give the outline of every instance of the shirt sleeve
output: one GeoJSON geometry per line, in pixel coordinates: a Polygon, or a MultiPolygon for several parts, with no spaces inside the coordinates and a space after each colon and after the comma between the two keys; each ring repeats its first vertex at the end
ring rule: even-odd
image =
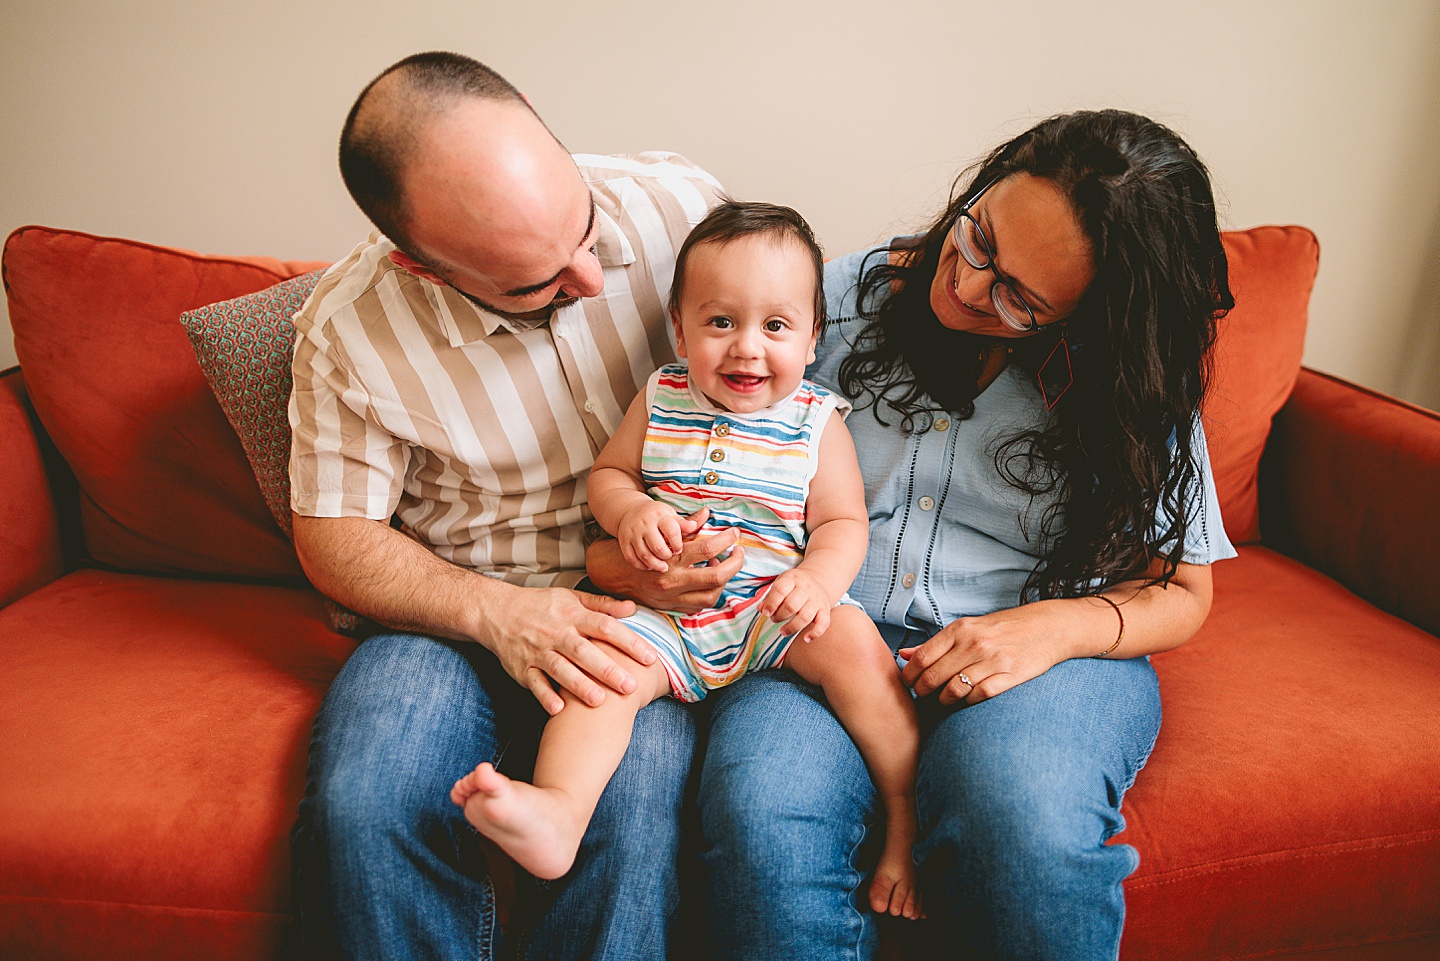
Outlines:
{"type": "Polygon", "coordinates": [[[341,344],[329,336],[330,324],[307,325],[297,316],[299,332],[292,366],[293,388],[288,412],[292,435],[290,470],[292,511],[306,517],[360,517],[388,521],[398,505],[410,456],[409,446],[379,425],[369,393],[353,372],[341,344]]]}
{"type": "MultiPolygon", "coordinates": [[[[1199,415],[1193,418],[1191,430],[1191,450],[1196,462],[1198,483],[1192,487],[1188,510],[1188,520],[1182,559],[1185,563],[1203,565],[1238,556],[1237,552],[1225,532],[1203,427],[1199,415]]],[[[1166,526],[1166,519],[1163,515],[1157,518],[1157,529],[1163,531],[1166,526]]]]}

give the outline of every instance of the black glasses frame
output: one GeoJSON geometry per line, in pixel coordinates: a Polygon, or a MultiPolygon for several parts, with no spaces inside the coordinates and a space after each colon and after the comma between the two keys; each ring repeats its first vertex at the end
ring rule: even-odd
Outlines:
{"type": "Polygon", "coordinates": [[[1013,284],[1003,277],[995,266],[993,246],[977,219],[970,214],[970,210],[979,199],[1002,178],[996,178],[987,183],[962,206],[950,233],[951,239],[965,262],[975,269],[989,269],[996,278],[990,288],[991,299],[1001,320],[1014,330],[1025,333],[1031,333],[1041,328],[1033,310],[1013,284]],[[961,224],[968,219],[983,249],[984,262],[978,263],[971,257],[967,249],[968,245],[961,240],[961,224]],[[1006,289],[1024,309],[1030,322],[1022,326],[1009,316],[1009,312],[1000,297],[999,288],[1006,289]]]}

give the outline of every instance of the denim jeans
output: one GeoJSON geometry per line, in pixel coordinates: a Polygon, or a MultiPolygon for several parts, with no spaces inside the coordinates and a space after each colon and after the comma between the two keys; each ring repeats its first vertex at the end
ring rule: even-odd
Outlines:
{"type": "Polygon", "coordinates": [[[922,719],[923,741],[917,788],[921,835],[916,850],[928,919],[917,930],[924,942],[948,958],[1102,961],[1117,959],[1124,916],[1122,881],[1138,866],[1138,855],[1131,846],[1104,843],[1124,826],[1119,803],[1154,746],[1160,723],[1159,685],[1147,659],[1070,661],[979,705],[922,719]]]}
{"type": "MultiPolygon", "coordinates": [[[[1133,847],[1104,843],[1123,827],[1119,803],[1152,749],[1161,720],[1157,680],[1148,660],[1071,660],[989,701],[955,712],[921,701],[923,740],[917,787],[921,834],[916,848],[928,921],[892,925],[925,958],[1114,960],[1118,955],[1123,912],[1122,881],[1139,863],[1133,847]]],[[[875,918],[856,903],[878,841],[865,836],[879,810],[862,759],[816,690],[783,671],[752,675],[716,695],[699,795],[708,879],[709,942],[714,958],[869,958],[876,952],[875,918]]]]}
{"type": "MultiPolygon", "coordinates": [[[[879,808],[862,759],[816,689],[783,670],[750,674],[691,709],[664,698],[641,711],[629,751],[602,799],[573,872],[525,908],[511,945],[526,958],[690,958],[708,948],[713,959],[870,958],[878,945],[875,920],[859,899],[880,839],[872,828],[879,808]],[[704,920],[696,929],[679,923],[682,809],[692,794],[698,810],[700,878],[691,906],[704,920]],[[697,746],[702,753],[698,786],[690,777],[697,746]]],[[[1159,724],[1158,689],[1147,660],[1069,662],[984,704],[928,719],[918,785],[922,835],[917,849],[930,921],[901,926],[922,942],[942,944],[944,958],[1115,958],[1124,911],[1120,882],[1137,864],[1133,848],[1103,843],[1120,828],[1119,799],[1148,755],[1159,724]]],[[[491,892],[476,837],[447,796],[453,779],[485,757],[524,777],[543,714],[482,650],[405,635],[370,638],[347,662],[317,717],[308,788],[295,834],[296,902],[308,940],[303,957],[319,957],[333,904],[334,930],[348,958],[490,958],[498,944],[491,892]]]]}
{"type": "Polygon", "coordinates": [[[819,689],[782,670],[750,674],[706,699],[713,704],[699,790],[708,946],[713,959],[852,959],[873,957],[879,941],[874,917],[862,901],[861,885],[878,854],[879,831],[868,831],[881,808],[859,751],[828,708],[819,689]]]}
{"type": "MultiPolygon", "coordinates": [[[[302,958],[489,959],[501,948],[492,890],[478,837],[448,797],[453,781],[486,759],[515,775],[527,776],[544,715],[529,694],[507,676],[493,657],[477,645],[448,643],[416,635],[390,634],[369,638],[350,656],[327,694],[314,726],[306,792],[293,836],[296,905],[302,958]]],[[[573,872],[526,899],[516,912],[533,922],[514,946],[520,957],[538,958],[662,958],[677,917],[680,814],[697,736],[693,714],[676,702],[664,698],[640,712],[630,750],[600,802],[573,872]]]]}

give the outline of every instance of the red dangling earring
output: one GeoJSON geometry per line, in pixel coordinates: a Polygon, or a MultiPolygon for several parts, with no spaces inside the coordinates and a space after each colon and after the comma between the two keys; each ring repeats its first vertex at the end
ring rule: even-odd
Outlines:
{"type": "Polygon", "coordinates": [[[1037,379],[1047,410],[1052,410],[1062,397],[1074,383],[1073,372],[1068,344],[1068,331],[1064,331],[1055,346],[1037,371],[1037,379]]]}

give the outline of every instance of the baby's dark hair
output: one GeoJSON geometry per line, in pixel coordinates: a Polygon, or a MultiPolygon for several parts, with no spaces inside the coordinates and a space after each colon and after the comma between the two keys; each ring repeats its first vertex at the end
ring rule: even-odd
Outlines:
{"type": "Polygon", "coordinates": [[[726,200],[715,207],[695,226],[684,242],[677,256],[668,307],[673,314],[678,312],[688,261],[693,250],[703,244],[725,244],[747,236],[770,235],[777,239],[792,238],[804,247],[812,259],[815,276],[814,310],[816,330],[822,329],[826,315],[826,302],[823,287],[823,253],[809,225],[799,213],[790,207],[766,203],[726,200]]]}

